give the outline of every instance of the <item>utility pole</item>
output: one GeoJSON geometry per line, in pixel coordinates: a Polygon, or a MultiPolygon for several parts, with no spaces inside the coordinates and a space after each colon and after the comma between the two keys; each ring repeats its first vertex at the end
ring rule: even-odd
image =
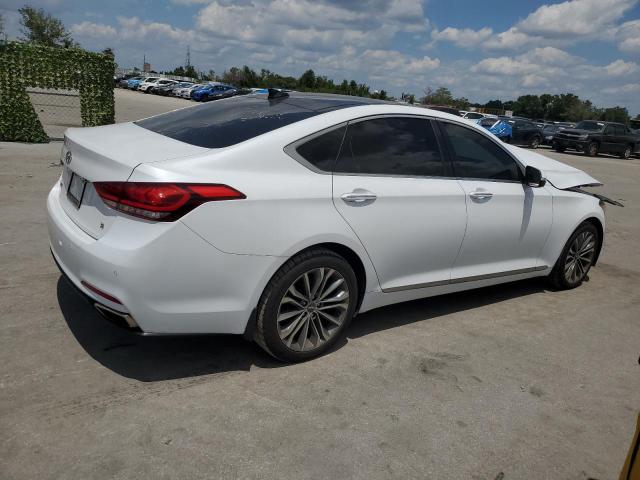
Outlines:
{"type": "Polygon", "coordinates": [[[190,49],[190,45],[187,46],[186,60],[185,65],[185,69],[186,69],[191,66],[190,49]]]}

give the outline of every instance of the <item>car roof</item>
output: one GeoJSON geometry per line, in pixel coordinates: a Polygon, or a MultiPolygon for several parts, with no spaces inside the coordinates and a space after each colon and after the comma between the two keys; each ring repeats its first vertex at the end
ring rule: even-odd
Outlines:
{"type": "Polygon", "coordinates": [[[394,104],[394,102],[385,101],[366,97],[359,97],[346,95],[298,92],[286,92],[289,96],[281,100],[291,105],[307,110],[318,112],[328,111],[356,106],[384,104],[394,104]]]}

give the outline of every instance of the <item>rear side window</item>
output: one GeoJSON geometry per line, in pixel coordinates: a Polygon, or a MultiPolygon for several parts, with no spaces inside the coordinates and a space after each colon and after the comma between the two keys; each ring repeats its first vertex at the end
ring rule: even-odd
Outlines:
{"type": "Polygon", "coordinates": [[[306,109],[290,104],[285,101],[270,101],[264,98],[244,96],[215,101],[201,106],[182,109],[135,122],[139,126],[182,142],[206,148],[221,148],[230,146],[285,126],[319,114],[324,112],[306,109]]]}
{"type": "Polygon", "coordinates": [[[303,143],[296,147],[296,152],[313,166],[320,170],[327,172],[333,171],[334,164],[339,152],[346,128],[346,126],[343,126],[317,136],[303,143]]]}
{"type": "Polygon", "coordinates": [[[520,171],[516,163],[506,152],[490,139],[472,129],[449,123],[440,123],[447,138],[453,158],[454,173],[458,177],[467,178],[516,181],[520,181],[520,171]]]}
{"type": "Polygon", "coordinates": [[[349,125],[340,155],[334,171],[339,173],[417,176],[444,176],[444,164],[434,132],[429,120],[409,117],[393,117],[361,121],[349,125]]]}

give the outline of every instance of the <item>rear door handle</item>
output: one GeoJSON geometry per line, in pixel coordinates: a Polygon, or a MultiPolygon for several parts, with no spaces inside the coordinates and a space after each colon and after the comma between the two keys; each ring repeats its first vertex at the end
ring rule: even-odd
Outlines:
{"type": "Polygon", "coordinates": [[[493,194],[493,193],[486,191],[475,191],[470,193],[470,197],[476,200],[483,200],[492,198],[493,194]]]}
{"type": "Polygon", "coordinates": [[[341,195],[341,199],[347,204],[351,206],[361,206],[368,205],[372,203],[377,199],[377,195],[372,192],[362,189],[356,189],[352,192],[341,195]]]}

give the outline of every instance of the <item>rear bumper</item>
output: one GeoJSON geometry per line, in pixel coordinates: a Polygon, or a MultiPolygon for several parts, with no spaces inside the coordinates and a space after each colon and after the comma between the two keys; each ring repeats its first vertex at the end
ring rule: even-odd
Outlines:
{"type": "Polygon", "coordinates": [[[97,302],[80,289],[76,285],[62,267],[51,249],[52,257],[57,266],[69,285],[71,285],[78,294],[86,301],[95,308],[97,312],[101,314],[104,318],[120,327],[136,333],[142,333],[142,331],[129,313],[125,313],[117,310],[112,309],[103,304],[97,302]]]}
{"type": "Polygon", "coordinates": [[[225,254],[203,240],[181,222],[155,223],[135,220],[123,215],[117,218],[106,233],[98,241],[86,234],[66,214],[59,202],[59,184],[50,193],[47,201],[48,223],[51,250],[56,262],[67,278],[84,296],[124,317],[129,314],[144,333],[223,333],[242,334],[267,281],[285,259],[277,257],[225,254]],[[97,294],[83,285],[84,281],[116,298],[121,304],[115,303],[97,294]]]}

